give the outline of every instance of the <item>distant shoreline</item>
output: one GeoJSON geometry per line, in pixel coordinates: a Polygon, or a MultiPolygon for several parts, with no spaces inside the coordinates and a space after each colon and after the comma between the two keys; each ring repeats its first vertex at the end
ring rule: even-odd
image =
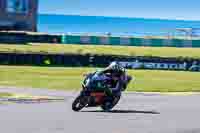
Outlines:
{"type": "Polygon", "coordinates": [[[179,21],[194,22],[200,22],[200,20],[191,20],[187,19],[189,20],[183,19],[174,19],[160,18],[150,18],[136,17],[119,16],[102,16],[88,15],[74,14],[51,14],[39,13],[39,15],[47,15],[52,16],[50,15],[61,16],[68,16],[83,17],[94,17],[109,18],[114,18],[121,19],[119,18],[124,19],[134,19],[149,20],[159,20],[163,21],[161,20],[166,21],[179,21]]]}

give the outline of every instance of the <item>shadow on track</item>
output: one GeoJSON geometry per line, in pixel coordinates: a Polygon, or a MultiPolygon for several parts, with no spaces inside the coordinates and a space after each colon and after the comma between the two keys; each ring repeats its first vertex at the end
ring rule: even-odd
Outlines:
{"type": "Polygon", "coordinates": [[[134,113],[147,114],[161,114],[159,112],[155,111],[145,111],[131,110],[114,110],[108,111],[98,110],[94,110],[92,111],[80,111],[83,112],[90,112],[103,113],[134,113]]]}

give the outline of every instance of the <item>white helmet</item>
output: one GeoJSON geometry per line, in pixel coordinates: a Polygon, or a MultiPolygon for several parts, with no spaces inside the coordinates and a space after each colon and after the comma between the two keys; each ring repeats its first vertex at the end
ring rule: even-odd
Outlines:
{"type": "Polygon", "coordinates": [[[106,68],[117,71],[125,72],[125,68],[117,62],[115,60],[114,62],[110,62],[112,63],[106,68]]]}

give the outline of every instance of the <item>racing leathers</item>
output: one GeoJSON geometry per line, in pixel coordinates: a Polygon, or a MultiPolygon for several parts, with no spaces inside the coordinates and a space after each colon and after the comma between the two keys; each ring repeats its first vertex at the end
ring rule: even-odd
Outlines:
{"type": "Polygon", "coordinates": [[[130,76],[126,75],[125,71],[117,71],[110,69],[105,69],[105,70],[97,72],[98,77],[107,80],[107,89],[110,90],[106,92],[109,92],[109,95],[115,95],[119,94],[126,89],[127,85],[132,79],[130,76]]]}

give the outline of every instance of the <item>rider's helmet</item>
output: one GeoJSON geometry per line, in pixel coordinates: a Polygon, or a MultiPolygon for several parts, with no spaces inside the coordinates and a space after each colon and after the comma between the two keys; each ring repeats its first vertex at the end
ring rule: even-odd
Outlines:
{"type": "Polygon", "coordinates": [[[111,62],[111,64],[105,69],[113,70],[113,71],[125,73],[125,69],[119,62],[113,61],[115,62],[111,62]]]}

